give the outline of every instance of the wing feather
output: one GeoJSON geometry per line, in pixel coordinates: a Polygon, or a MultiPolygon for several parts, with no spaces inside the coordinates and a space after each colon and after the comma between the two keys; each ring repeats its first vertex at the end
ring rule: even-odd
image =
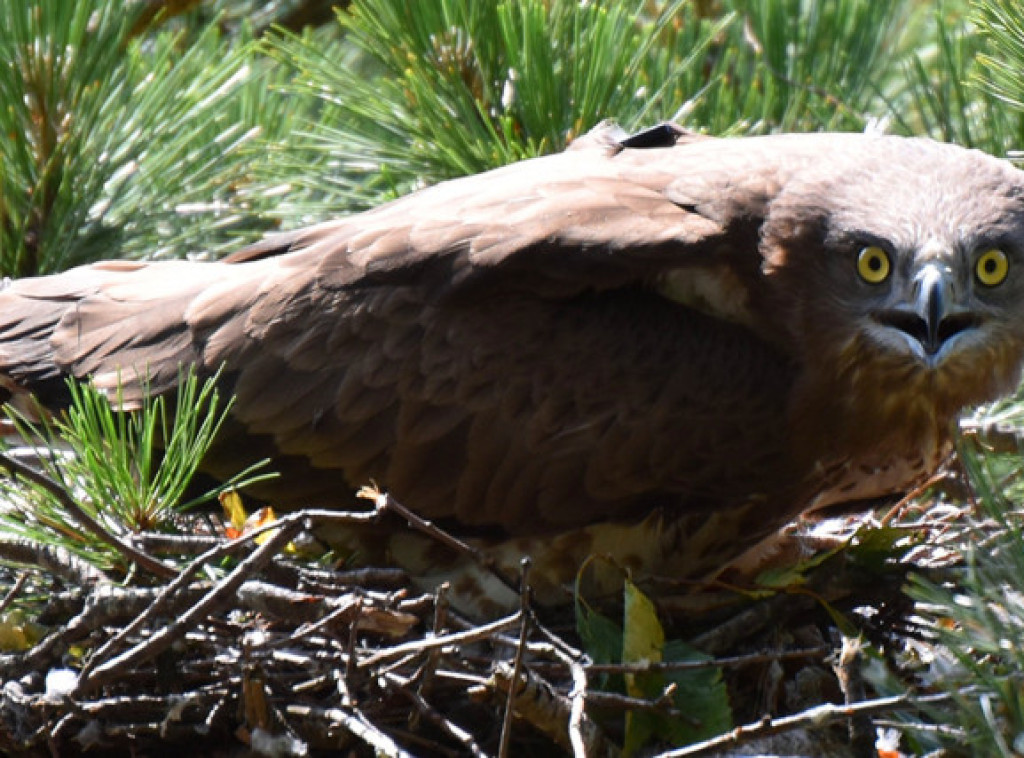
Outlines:
{"type": "MultiPolygon", "coordinates": [[[[782,415],[779,403],[764,405],[764,390],[737,386],[735,371],[753,371],[770,388],[792,379],[788,362],[746,330],[707,318],[696,338],[683,308],[655,295],[651,288],[665,272],[726,262],[739,289],[759,287],[758,226],[787,172],[821,147],[792,141],[760,147],[755,140],[697,140],[673,147],[636,149],[583,148],[439,185],[365,213],[271,239],[220,263],[180,262],[98,264],[51,277],[15,282],[0,293],[0,373],[33,389],[64,375],[89,376],[105,388],[126,380],[129,404],[141,395],[144,373],[157,393],[173,388],[181,365],[194,364],[207,375],[225,366],[224,379],[236,394],[234,453],[222,444],[216,466],[227,466],[251,452],[238,434],[269,441],[290,469],[304,463],[312,472],[294,492],[308,499],[315,482],[328,481],[319,498],[335,502],[372,477],[428,515],[522,534],[629,515],[652,490],[683,500],[715,477],[728,482],[717,451],[686,444],[686,429],[708,411],[692,386],[669,388],[680,361],[690,361],[693,380],[736,395],[732,441],[738,455],[756,455],[763,438],[742,431],[740,421],[760,412],[768,424],[782,415]],[[731,340],[750,357],[724,371],[704,356],[721,339],[731,340]],[[651,454],[651,438],[677,441],[651,454]],[[655,410],[663,399],[681,409],[668,414],[655,410]],[[338,470],[335,480],[314,475],[319,468],[338,470]],[[683,461],[685,477],[668,470],[683,461]]],[[[771,330],[771,314],[752,314],[749,320],[771,330]]]]}

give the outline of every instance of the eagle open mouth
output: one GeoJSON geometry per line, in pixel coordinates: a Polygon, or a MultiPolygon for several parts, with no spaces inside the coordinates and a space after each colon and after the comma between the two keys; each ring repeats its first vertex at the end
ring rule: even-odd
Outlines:
{"type": "Polygon", "coordinates": [[[956,336],[972,329],[978,328],[981,324],[981,317],[971,312],[966,312],[947,315],[936,323],[925,319],[915,312],[900,310],[886,310],[875,315],[875,321],[881,325],[893,328],[907,335],[922,347],[925,356],[934,357],[956,336]]]}

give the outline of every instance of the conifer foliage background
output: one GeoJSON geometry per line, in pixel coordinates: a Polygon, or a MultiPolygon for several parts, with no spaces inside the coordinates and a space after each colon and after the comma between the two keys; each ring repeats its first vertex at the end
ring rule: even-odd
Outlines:
{"type": "MultiPolygon", "coordinates": [[[[435,182],[560,149],[603,119],[613,118],[629,131],[670,118],[689,128],[720,135],[829,129],[924,134],[1005,155],[1024,146],[1024,12],[1014,0],[892,0],[647,0],[359,0],[337,4],[311,0],[0,0],[0,275],[14,277],[52,272],[100,258],[215,257],[264,234],[366,207],[435,182]]],[[[957,739],[982,754],[1024,754],[1019,630],[1024,624],[1017,520],[1021,492],[1019,455],[983,456],[968,439],[962,453],[992,512],[982,539],[1005,538],[1009,547],[984,551],[956,583],[920,581],[915,590],[956,659],[955,675],[984,694],[959,697],[957,739]]],[[[978,427],[994,418],[1013,430],[1024,424],[1017,400],[975,414],[978,427]]],[[[920,739],[921,750],[942,741],[941,735],[920,739]]]]}
{"type": "Polygon", "coordinates": [[[901,2],[778,0],[654,0],[647,2],[544,0],[417,0],[360,0],[335,11],[318,0],[80,0],[5,0],[0,5],[0,272],[11,277],[50,272],[102,257],[214,256],[279,226],[288,227],[369,205],[433,182],[559,149],[606,117],[631,129],[669,118],[713,134],[882,127],[891,131],[932,134],[1002,153],[1015,144],[1021,125],[1014,61],[1022,54],[1010,20],[1020,12],[1006,2],[901,2]]]}

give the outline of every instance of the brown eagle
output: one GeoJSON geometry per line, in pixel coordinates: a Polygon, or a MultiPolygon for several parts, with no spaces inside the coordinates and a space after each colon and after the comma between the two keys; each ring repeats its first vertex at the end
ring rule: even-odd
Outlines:
{"type": "MultiPolygon", "coordinates": [[[[962,406],[992,399],[1016,387],[1024,354],[1024,173],[991,156],[928,140],[861,134],[804,134],[726,139],[698,138],[667,124],[631,137],[603,128],[565,152],[430,187],[367,212],[272,238],[223,262],[104,262],[52,276],[9,282],[0,294],[0,376],[10,392],[30,391],[47,406],[65,402],[65,376],[86,377],[107,390],[122,380],[129,405],[144,391],[172,392],[184,364],[215,374],[237,398],[230,423],[205,466],[225,475],[269,454],[283,477],[256,494],[282,506],[352,505],[353,488],[373,480],[413,511],[489,546],[504,562],[532,552],[540,593],[554,599],[589,553],[607,553],[634,569],[694,578],[712,572],[804,511],[829,503],[873,497],[898,490],[935,466],[948,449],[950,428],[962,406]]],[[[437,567],[397,539],[389,546],[397,558],[428,572],[437,567]]]]}

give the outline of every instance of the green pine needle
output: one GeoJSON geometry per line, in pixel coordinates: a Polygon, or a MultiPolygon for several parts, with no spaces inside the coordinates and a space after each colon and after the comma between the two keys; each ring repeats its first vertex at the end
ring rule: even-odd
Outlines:
{"type": "Polygon", "coordinates": [[[132,38],[132,16],[117,2],[94,0],[70,3],[28,0],[0,5],[0,140],[0,274],[18,276],[52,272],[102,257],[176,256],[202,251],[215,252],[240,237],[251,239],[270,223],[257,212],[274,202],[258,193],[245,194],[254,182],[252,143],[286,134],[294,115],[286,101],[268,92],[275,68],[245,39],[225,40],[214,24],[197,31],[183,48],[184,35],[166,31],[132,38]]]}
{"type": "MultiPolygon", "coordinates": [[[[120,393],[110,398],[87,383],[68,380],[72,404],[65,413],[45,423],[31,424],[24,416],[8,411],[25,439],[42,439],[42,473],[58,484],[91,518],[117,537],[148,531],[168,531],[183,511],[226,490],[268,478],[269,474],[255,474],[265,461],[246,470],[199,498],[182,502],[201,461],[225,421],[232,402],[224,402],[216,388],[216,376],[201,383],[191,371],[184,375],[174,398],[146,398],[139,410],[130,413],[118,412],[120,393]]],[[[85,530],[49,490],[17,480],[0,480],[4,501],[19,506],[0,514],[0,532],[29,538],[36,542],[64,547],[102,570],[125,569],[124,556],[85,530]]]]}

